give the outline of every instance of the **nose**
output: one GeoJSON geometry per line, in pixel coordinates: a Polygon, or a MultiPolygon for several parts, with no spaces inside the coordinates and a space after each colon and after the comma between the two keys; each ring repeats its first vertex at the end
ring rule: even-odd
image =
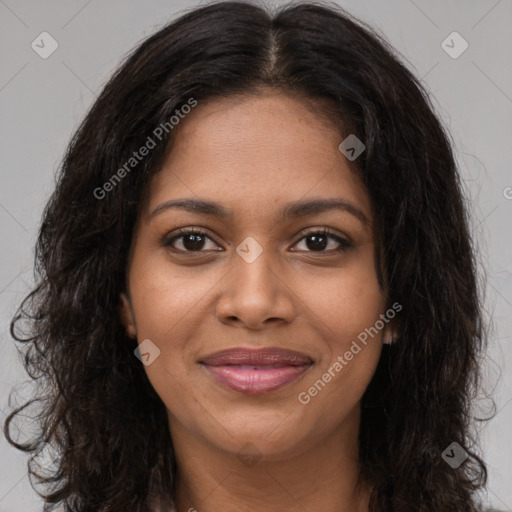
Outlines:
{"type": "Polygon", "coordinates": [[[233,266],[226,276],[221,287],[221,293],[216,306],[216,314],[219,321],[226,324],[236,325],[253,330],[260,330],[265,328],[270,324],[289,323],[293,320],[296,310],[293,292],[291,288],[291,283],[287,283],[285,273],[279,271],[277,262],[269,249],[263,249],[261,253],[253,260],[237,253],[233,255],[233,266]]]}

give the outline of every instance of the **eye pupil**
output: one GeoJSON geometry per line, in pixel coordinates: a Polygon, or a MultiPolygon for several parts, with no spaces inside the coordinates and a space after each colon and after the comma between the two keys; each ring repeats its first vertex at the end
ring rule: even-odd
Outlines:
{"type": "Polygon", "coordinates": [[[307,241],[306,243],[308,247],[308,249],[316,249],[316,250],[320,249],[321,250],[326,248],[327,242],[328,241],[326,236],[325,235],[313,234],[308,236],[307,237],[307,241]],[[312,245],[310,242],[308,241],[312,241],[312,245]]]}
{"type": "Polygon", "coordinates": [[[199,234],[188,234],[183,236],[183,244],[186,249],[192,251],[197,250],[202,248],[202,244],[204,244],[204,239],[203,235],[199,234]],[[191,244],[189,242],[192,240],[191,244]]]}

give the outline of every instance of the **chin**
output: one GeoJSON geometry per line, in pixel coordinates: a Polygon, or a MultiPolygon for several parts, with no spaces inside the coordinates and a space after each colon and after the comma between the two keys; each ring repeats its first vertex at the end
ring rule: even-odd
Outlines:
{"type": "Polygon", "coordinates": [[[223,425],[229,433],[222,430],[222,439],[219,444],[227,443],[220,447],[237,454],[246,447],[250,451],[249,445],[254,447],[268,460],[278,460],[299,452],[305,448],[310,437],[307,432],[303,432],[304,424],[293,419],[291,414],[273,412],[256,416],[253,414],[245,416],[238,413],[231,421],[228,415],[224,415],[223,425]]]}

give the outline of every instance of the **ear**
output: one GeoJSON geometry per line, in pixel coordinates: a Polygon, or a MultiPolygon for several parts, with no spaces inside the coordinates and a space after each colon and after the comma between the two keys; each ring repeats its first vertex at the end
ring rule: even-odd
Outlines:
{"type": "Polygon", "coordinates": [[[389,321],[385,326],[383,330],[382,341],[383,344],[391,344],[398,338],[399,334],[399,327],[398,322],[396,317],[389,321]]]}
{"type": "Polygon", "coordinates": [[[121,321],[126,330],[128,336],[133,339],[136,338],[136,329],[134,317],[130,301],[126,293],[122,292],[120,295],[120,304],[119,308],[121,321]]]}

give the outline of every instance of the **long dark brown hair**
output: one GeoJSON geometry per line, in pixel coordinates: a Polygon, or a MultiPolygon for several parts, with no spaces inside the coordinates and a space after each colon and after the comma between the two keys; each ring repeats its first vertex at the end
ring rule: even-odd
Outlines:
{"type": "Polygon", "coordinates": [[[219,2],[191,10],[143,41],[125,60],[106,85],[71,140],[60,168],[56,188],[44,211],[35,255],[36,286],[22,303],[10,327],[22,353],[27,373],[37,382],[38,395],[12,410],[5,422],[4,431],[11,445],[30,453],[29,472],[45,486],[45,512],[60,504],[72,512],[146,512],[157,497],[167,504],[173,503],[176,467],[165,407],[152,387],[119,318],[119,294],[125,290],[125,272],[134,224],[150,178],[160,169],[172,131],[169,118],[192,98],[198,102],[238,94],[255,93],[261,87],[274,88],[299,98],[327,101],[332,107],[332,120],[365,143],[366,149],[353,165],[369,193],[375,218],[376,257],[385,271],[389,304],[401,303],[399,339],[384,350],[375,374],[363,398],[359,441],[362,475],[372,484],[371,512],[471,512],[479,510],[475,493],[486,484],[487,472],[472,434],[471,402],[480,386],[479,362],[486,344],[475,252],[470,235],[468,215],[450,141],[423,86],[402,63],[398,55],[382,37],[335,5],[306,3],[285,5],[274,11],[248,2],[219,2]],[[28,442],[16,442],[11,435],[12,421],[26,409],[37,404],[37,432],[28,442]],[[111,179],[161,125],[168,127],[154,149],[115,181],[111,179]],[[442,453],[454,442],[470,456],[455,469],[442,453]],[[39,469],[37,461],[42,449],[51,446],[55,455],[52,467],[39,469]]]}

